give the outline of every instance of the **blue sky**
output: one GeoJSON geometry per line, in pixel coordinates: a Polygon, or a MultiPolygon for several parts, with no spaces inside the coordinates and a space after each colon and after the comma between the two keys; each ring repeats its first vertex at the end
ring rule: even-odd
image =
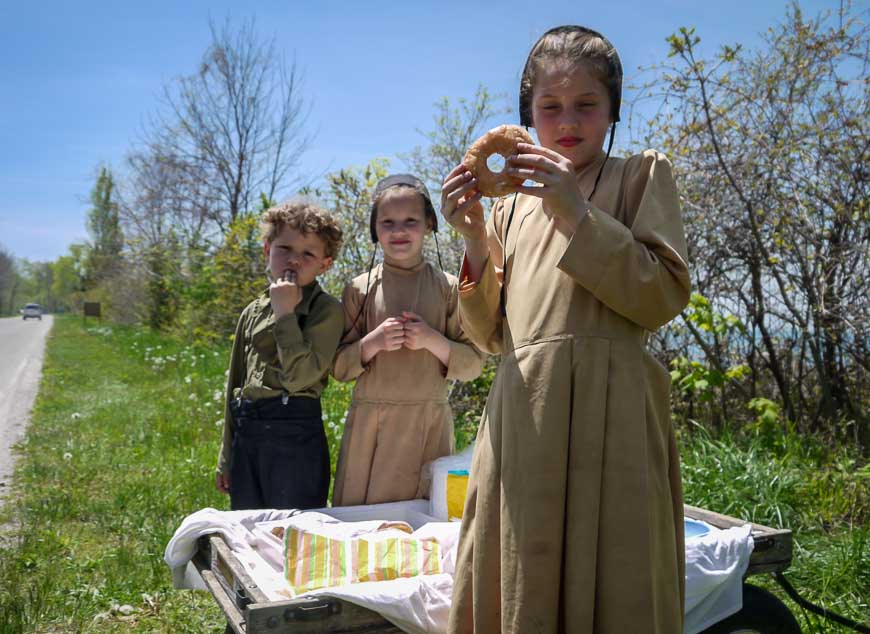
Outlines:
{"type": "MultiPolygon", "coordinates": [[[[749,45],[758,42],[758,34],[782,19],[787,3],[774,0],[732,0],[724,4],[682,0],[585,2],[505,1],[480,3],[456,2],[198,2],[43,2],[0,1],[0,244],[18,257],[49,261],[66,252],[70,243],[86,239],[87,197],[100,164],[106,164],[123,175],[123,157],[136,141],[148,116],[158,108],[163,84],[193,71],[209,43],[209,20],[256,18],[257,30],[265,37],[276,36],[278,49],[297,63],[304,76],[303,92],[311,104],[309,128],[315,139],[301,161],[302,173],[310,178],[376,157],[394,158],[423,141],[417,129],[430,129],[434,102],[443,96],[470,97],[480,82],[515,106],[519,76],[528,48],[546,28],[565,23],[581,23],[604,32],[619,49],[629,84],[637,69],[663,60],[668,49],[664,38],[681,26],[696,26],[705,52],[736,41],[749,45]]],[[[838,0],[805,0],[800,4],[807,13],[838,7],[838,0]]]]}

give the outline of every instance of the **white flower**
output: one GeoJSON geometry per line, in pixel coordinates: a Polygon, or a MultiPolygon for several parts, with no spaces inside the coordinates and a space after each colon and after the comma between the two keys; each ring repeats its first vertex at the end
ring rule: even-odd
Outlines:
{"type": "Polygon", "coordinates": [[[219,401],[222,399],[223,395],[221,391],[219,390],[215,390],[213,396],[213,400],[215,401],[219,401]]]}
{"type": "Polygon", "coordinates": [[[77,420],[81,418],[81,414],[77,412],[74,412],[71,416],[71,417],[73,420],[77,420]]]}
{"type": "Polygon", "coordinates": [[[197,397],[195,393],[191,393],[188,398],[190,399],[188,400],[195,400],[197,397]]]}
{"type": "Polygon", "coordinates": [[[70,461],[72,458],[72,454],[69,452],[65,452],[63,455],[63,459],[66,461],[70,461]]]}
{"type": "Polygon", "coordinates": [[[188,376],[185,376],[184,380],[186,384],[190,384],[192,380],[192,378],[190,375],[186,375],[188,376]]]}
{"type": "Polygon", "coordinates": [[[216,427],[220,427],[222,426],[224,422],[223,419],[220,419],[216,421],[214,423],[216,427]]]}

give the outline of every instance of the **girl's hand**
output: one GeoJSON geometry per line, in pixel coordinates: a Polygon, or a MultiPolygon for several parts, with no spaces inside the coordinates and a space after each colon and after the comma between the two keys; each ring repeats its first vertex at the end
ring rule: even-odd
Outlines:
{"type": "Polygon", "coordinates": [[[548,148],[520,142],[518,148],[519,154],[509,158],[505,170],[510,175],[540,183],[536,186],[521,185],[516,188],[518,192],[542,198],[547,209],[551,211],[558,217],[568,223],[573,231],[580,220],[580,213],[588,204],[580,189],[571,160],[548,148]]]}
{"type": "Polygon", "coordinates": [[[477,181],[464,165],[460,164],[454,168],[446,178],[442,186],[441,199],[441,212],[446,221],[467,239],[481,241],[486,240],[486,231],[483,206],[479,203],[483,194],[476,190],[477,181]]]}
{"type": "Polygon", "coordinates": [[[362,339],[362,363],[365,364],[382,351],[392,351],[397,350],[403,346],[404,340],[404,320],[392,317],[383,321],[378,327],[373,330],[362,339]]]}
{"type": "Polygon", "coordinates": [[[418,314],[408,311],[403,311],[403,316],[405,320],[403,346],[412,350],[429,349],[440,334],[431,328],[418,314]]]}
{"type": "Polygon", "coordinates": [[[430,327],[420,315],[409,311],[404,311],[403,314],[405,330],[404,345],[407,349],[415,350],[426,349],[440,360],[443,366],[447,367],[449,361],[450,347],[449,341],[441,333],[430,327]]]}
{"type": "Polygon", "coordinates": [[[286,271],[283,278],[271,283],[269,289],[271,305],[276,319],[293,312],[302,299],[302,289],[296,283],[296,274],[291,271],[286,271]]]}

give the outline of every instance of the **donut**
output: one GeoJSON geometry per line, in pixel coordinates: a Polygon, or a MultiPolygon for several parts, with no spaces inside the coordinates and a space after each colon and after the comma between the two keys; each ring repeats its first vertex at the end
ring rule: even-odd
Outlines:
{"type": "Polygon", "coordinates": [[[532,144],[533,140],[525,129],[516,125],[502,125],[488,131],[470,146],[461,163],[478,179],[477,189],[484,195],[491,197],[499,197],[515,191],[515,188],[523,183],[524,179],[508,176],[503,172],[493,173],[487,165],[487,159],[493,154],[499,154],[506,158],[517,152],[517,144],[522,142],[532,144]]]}

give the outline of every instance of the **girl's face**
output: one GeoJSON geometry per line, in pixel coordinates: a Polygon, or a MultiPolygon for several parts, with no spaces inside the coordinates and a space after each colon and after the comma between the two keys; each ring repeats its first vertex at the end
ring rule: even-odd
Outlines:
{"type": "Polygon", "coordinates": [[[532,94],[532,117],[534,127],[541,145],[557,152],[571,161],[576,170],[592,163],[600,152],[610,123],[610,100],[607,88],[582,64],[569,64],[552,61],[543,64],[539,71],[532,94]]]}
{"type": "Polygon", "coordinates": [[[389,195],[378,205],[376,223],[376,234],[384,252],[384,258],[387,263],[405,268],[413,267],[422,260],[422,254],[424,238],[430,229],[425,217],[424,203],[420,195],[415,192],[409,191],[389,195]]]}
{"type": "Polygon", "coordinates": [[[294,274],[297,286],[307,286],[327,270],[332,263],[332,258],[326,257],[326,246],[324,240],[318,235],[314,233],[304,233],[285,225],[272,242],[265,243],[264,250],[267,259],[270,272],[273,280],[283,278],[287,272],[294,274]]]}

